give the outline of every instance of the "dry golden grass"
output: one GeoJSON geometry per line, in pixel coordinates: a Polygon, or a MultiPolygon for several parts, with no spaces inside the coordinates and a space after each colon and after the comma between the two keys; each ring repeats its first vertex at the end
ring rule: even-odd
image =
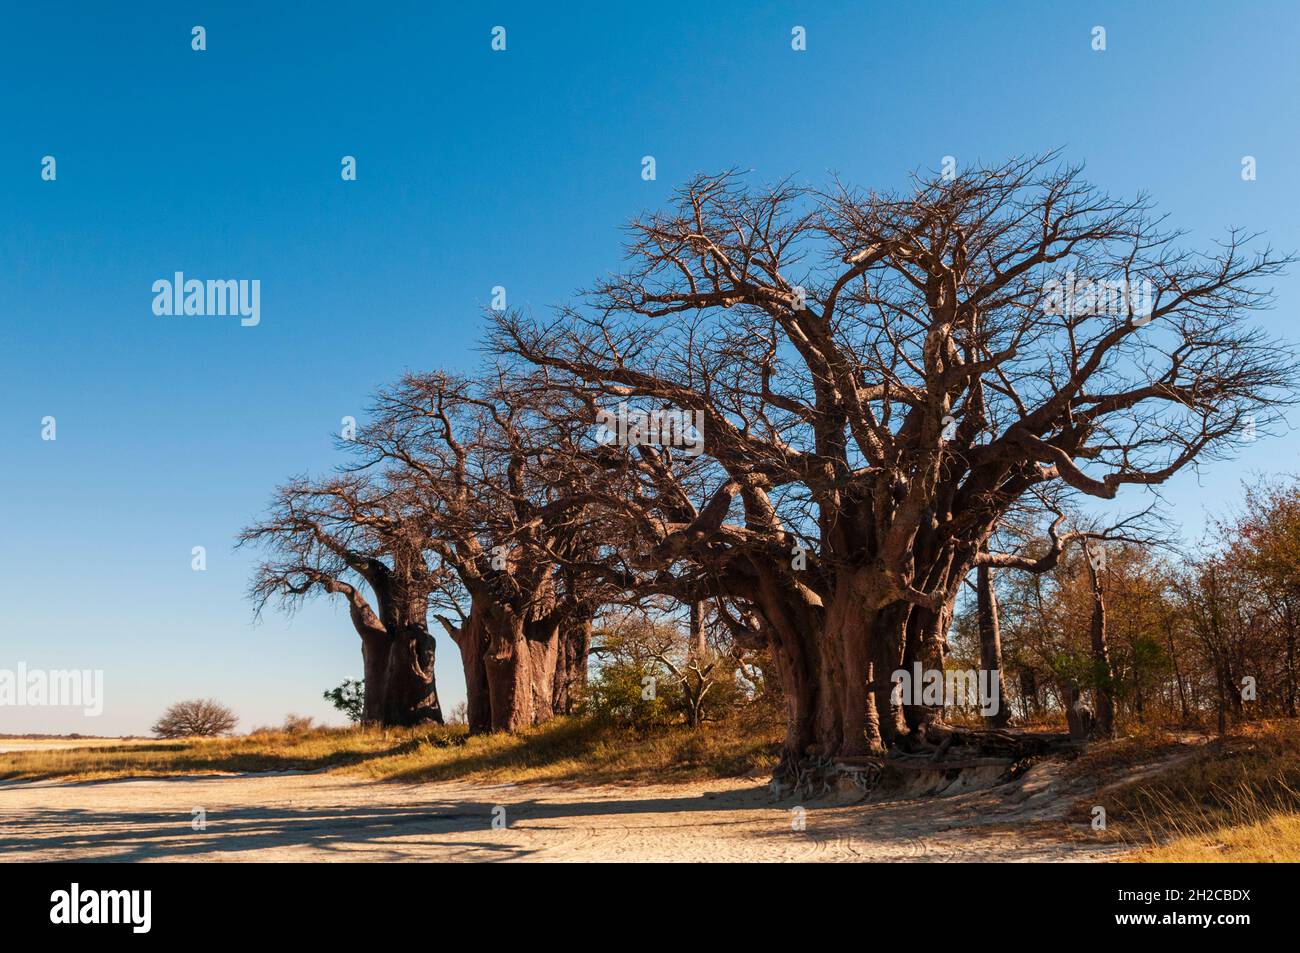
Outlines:
{"type": "Polygon", "coordinates": [[[379,780],[412,781],[467,779],[502,781],[605,782],[646,778],[686,780],[767,772],[775,763],[782,731],[770,723],[737,717],[692,731],[680,726],[644,733],[587,719],[562,718],[516,735],[469,736],[463,726],[404,729],[318,729],[302,732],[269,731],[228,738],[107,745],[52,750],[0,753],[0,780],[73,779],[78,780],[194,774],[282,771],[351,770],[379,780]]]}
{"type": "Polygon", "coordinates": [[[1129,735],[1109,741],[1089,743],[1087,749],[1071,762],[1067,772],[1072,776],[1097,778],[1104,784],[1109,777],[1131,772],[1135,768],[1150,763],[1174,751],[1181,743],[1179,739],[1165,729],[1157,727],[1140,727],[1129,735]]]}
{"type": "Polygon", "coordinates": [[[1136,862],[1156,863],[1169,862],[1280,862],[1293,863],[1300,862],[1300,814],[1273,814],[1263,820],[1245,824],[1218,827],[1201,834],[1192,834],[1175,837],[1164,843],[1138,851],[1131,859],[1136,862]]]}
{"type": "Polygon", "coordinates": [[[63,777],[78,780],[250,771],[311,770],[353,763],[363,757],[389,750],[402,743],[401,734],[345,729],[322,729],[304,733],[264,732],[227,738],[140,742],[0,753],[0,780],[35,780],[63,777]]]}
{"type": "Polygon", "coordinates": [[[416,781],[468,778],[499,781],[545,781],[606,782],[643,779],[681,780],[742,775],[769,771],[775,764],[781,733],[773,727],[750,724],[739,718],[708,724],[695,731],[679,726],[644,733],[581,719],[563,719],[513,735],[491,735],[462,739],[458,745],[444,746],[428,742],[365,762],[359,769],[373,777],[387,780],[416,781]]]}
{"type": "Polygon", "coordinates": [[[0,753],[66,748],[73,748],[128,745],[146,743],[152,743],[153,739],[122,737],[66,737],[62,736],[40,737],[10,737],[0,736],[0,753]]]}
{"type": "MultiPolygon", "coordinates": [[[[1143,847],[1132,858],[1139,861],[1211,861],[1300,860],[1300,726],[1290,720],[1244,726],[1226,738],[1213,740],[1153,776],[1121,786],[1107,794],[1108,827],[1112,836],[1143,847]]],[[[1130,755],[1120,741],[1110,757],[1130,755]]],[[[1151,739],[1156,754],[1165,746],[1151,739]]],[[[1099,751],[1095,757],[1102,760],[1107,755],[1099,751]]]]}

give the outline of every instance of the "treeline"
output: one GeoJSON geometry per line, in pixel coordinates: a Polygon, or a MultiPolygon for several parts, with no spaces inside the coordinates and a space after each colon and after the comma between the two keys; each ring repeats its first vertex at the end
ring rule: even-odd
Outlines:
{"type": "MultiPolygon", "coordinates": [[[[1216,723],[1221,729],[1231,720],[1297,715],[1297,624],[1300,620],[1300,482],[1285,479],[1260,482],[1247,490],[1234,516],[1218,520],[1194,553],[1180,552],[1167,544],[1105,543],[1101,571],[1091,572],[1086,551],[1079,546],[1043,574],[1004,573],[996,577],[1007,706],[1016,718],[1030,723],[1061,717],[1074,690],[1083,688],[1093,711],[1100,691],[1112,696],[1118,726],[1216,723]],[[1107,663],[1098,661],[1091,639],[1099,588],[1104,602],[1107,663]]],[[[952,664],[980,664],[979,605],[972,595],[957,616],[952,664]]]]}
{"type": "Polygon", "coordinates": [[[777,699],[787,727],[780,775],[887,747],[949,744],[949,703],[899,695],[891,678],[896,669],[950,669],[962,591],[979,589],[979,667],[1001,669],[1005,663],[1017,673],[1009,700],[1027,715],[1063,703],[1074,731],[1087,732],[1180,699],[1189,717],[1231,697],[1243,676],[1257,679],[1260,706],[1295,703],[1283,635],[1284,609],[1245,581],[1278,568],[1248,559],[1251,543],[1172,573],[1136,546],[1148,541],[1123,520],[1091,523],[1127,487],[1135,494],[1268,431],[1294,396],[1297,362],[1287,345],[1263,335],[1252,316],[1270,300],[1264,282],[1292,261],[1232,231],[1208,254],[1185,249],[1146,200],[1115,199],[1083,181],[1079,170],[1048,154],[940,176],[921,176],[907,193],[749,185],[736,173],[692,179],[669,208],[631,222],[625,267],[549,315],[489,311],[483,370],[472,378],[440,372],[412,374],[378,393],[363,424],[338,439],[345,461],[333,475],[284,483],[265,516],[241,535],[266,553],[251,586],[257,607],[327,594],[347,604],[364,658],[364,721],[398,725],[443,718],[432,670],[437,637],[446,635],[461,654],[472,731],[511,731],[587,705],[629,711],[668,692],[687,721],[708,718],[710,700],[777,699]],[[635,697],[588,672],[595,656],[650,680],[635,697]],[[1083,614],[1088,615],[1086,652],[1077,641],[1083,614]]]}

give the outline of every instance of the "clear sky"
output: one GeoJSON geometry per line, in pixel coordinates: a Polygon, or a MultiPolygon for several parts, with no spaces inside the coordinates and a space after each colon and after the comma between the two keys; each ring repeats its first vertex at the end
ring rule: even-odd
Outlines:
{"type": "MultiPolygon", "coordinates": [[[[235,707],[245,728],[278,721],[289,711],[331,718],[320,692],[361,671],[358,641],[341,606],[319,601],[290,620],[271,612],[256,626],[244,594],[253,554],[232,551],[234,534],[263,508],[274,484],[295,473],[321,473],[339,461],[331,442],[343,415],[359,415],[369,392],[408,369],[470,369],[492,286],[506,286],[510,304],[545,309],[619,264],[619,226],[693,173],[741,166],[763,181],[786,176],[821,185],[833,173],[862,186],[901,186],[909,170],[1063,147],[1095,183],[1119,195],[1145,190],[1204,246],[1230,224],[1265,230],[1276,248],[1300,249],[1300,123],[1297,118],[1300,6],[1295,3],[844,3],[462,4],[482,12],[451,11],[448,4],[100,2],[7,4],[0,16],[0,480],[0,667],[103,669],[106,710],[93,720],[69,709],[0,708],[0,732],[142,733],[170,701],[212,695],[235,707]],[[179,270],[192,277],[260,279],[261,324],[242,328],[237,318],[154,316],[152,283],[179,270]],[[357,157],[357,181],[340,179],[342,156],[357,157]],[[207,571],[191,571],[191,549],[206,546],[207,571]],[[1258,180],[1241,180],[1244,155],[1257,157],[1258,180]],[[207,51],[191,50],[192,26],[205,26],[207,51]],[[642,156],[656,157],[657,181],[641,179],[642,156]],[[794,26],[806,27],[807,51],[791,50],[794,26]],[[506,51],[490,50],[495,25],[506,27],[506,51]],[[57,440],[41,440],[43,417],[56,417],[57,440]],[[56,180],[41,179],[44,156],[56,158],[56,180]],[[1096,25],[1106,28],[1106,51],[1091,49],[1096,25]]],[[[1260,440],[1239,458],[1169,485],[1170,511],[1190,536],[1231,503],[1249,472],[1297,470],[1296,435],[1260,440]]],[[[1300,274],[1277,282],[1278,306],[1262,320],[1276,333],[1296,341],[1300,274]]],[[[439,683],[446,708],[464,698],[456,649],[440,636],[439,683]]]]}

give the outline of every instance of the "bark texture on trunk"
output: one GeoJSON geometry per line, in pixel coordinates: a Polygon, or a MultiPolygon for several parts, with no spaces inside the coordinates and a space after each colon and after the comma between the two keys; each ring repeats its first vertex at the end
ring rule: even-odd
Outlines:
{"type": "Polygon", "coordinates": [[[559,644],[559,654],[556,667],[553,694],[552,710],[555,715],[570,715],[575,713],[586,694],[589,656],[591,646],[592,620],[588,618],[567,621],[562,625],[559,644]]]}
{"type": "Polygon", "coordinates": [[[383,723],[383,704],[384,694],[383,687],[387,681],[387,672],[389,657],[387,635],[381,631],[377,633],[362,633],[363,677],[364,685],[362,723],[366,725],[379,725],[383,723]]]}
{"type": "Polygon", "coordinates": [[[559,653],[559,624],[553,621],[527,622],[511,615],[501,624],[492,624],[485,662],[491,708],[491,722],[493,731],[514,731],[541,723],[553,717],[556,672],[559,653]]]}
{"type": "Polygon", "coordinates": [[[942,709],[913,703],[914,699],[894,700],[893,674],[915,661],[941,669],[949,609],[933,612],[899,601],[872,610],[870,598],[846,583],[837,587],[823,605],[789,597],[775,580],[755,593],[787,706],[787,733],[779,775],[806,759],[819,760],[860,756],[900,742],[909,735],[923,738],[930,726],[941,720],[942,709]]]}
{"type": "Polygon", "coordinates": [[[459,648],[467,686],[467,719],[471,733],[511,731],[541,723],[554,716],[574,713],[585,694],[593,623],[590,615],[554,612],[535,620],[523,619],[511,609],[489,600],[473,599],[467,619],[458,627],[442,620],[459,648]]]}
{"type": "Polygon", "coordinates": [[[386,589],[377,586],[382,616],[376,615],[362,599],[353,599],[350,608],[351,617],[362,644],[364,691],[362,723],[370,725],[407,726],[429,721],[441,723],[443,718],[437,694],[434,675],[435,642],[423,621],[406,621],[414,614],[393,603],[386,589]]]}
{"type": "Polygon", "coordinates": [[[382,722],[386,725],[408,726],[430,721],[442,724],[443,718],[434,680],[435,641],[423,621],[396,627],[389,641],[387,669],[383,696],[379,708],[382,722]]]}
{"type": "Polygon", "coordinates": [[[491,704],[485,659],[488,646],[487,629],[482,608],[472,601],[469,613],[460,627],[454,628],[447,624],[448,629],[459,649],[466,686],[466,721],[471,734],[487,733],[492,729],[491,704]]]}

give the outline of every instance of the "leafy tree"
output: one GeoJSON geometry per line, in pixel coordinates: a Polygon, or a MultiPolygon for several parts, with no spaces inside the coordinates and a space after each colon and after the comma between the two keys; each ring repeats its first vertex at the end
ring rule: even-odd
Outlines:
{"type": "Polygon", "coordinates": [[[352,723],[360,723],[363,719],[365,687],[364,682],[359,680],[345,679],[340,685],[323,693],[323,697],[332,704],[334,708],[343,713],[352,723]]]}

